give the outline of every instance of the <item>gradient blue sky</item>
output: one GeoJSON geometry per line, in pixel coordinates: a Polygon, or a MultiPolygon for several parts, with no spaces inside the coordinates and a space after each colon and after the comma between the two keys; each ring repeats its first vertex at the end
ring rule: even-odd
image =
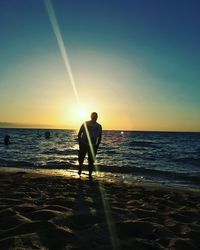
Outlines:
{"type": "MultiPolygon", "coordinates": [[[[90,112],[96,110],[99,114],[99,120],[105,129],[156,130],[200,131],[200,72],[199,68],[200,64],[200,1],[190,0],[137,0],[115,0],[100,1],[94,0],[74,1],[54,0],[52,2],[68,54],[81,102],[89,117],[90,112]]],[[[58,127],[67,128],[78,128],[81,117],[75,116],[76,101],[46,10],[42,0],[0,0],[0,7],[0,119],[0,126],[5,122],[25,125],[58,127]]]]}

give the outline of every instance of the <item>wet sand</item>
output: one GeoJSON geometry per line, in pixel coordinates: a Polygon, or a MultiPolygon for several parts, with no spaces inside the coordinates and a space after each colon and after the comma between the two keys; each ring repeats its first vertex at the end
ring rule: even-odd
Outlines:
{"type": "Polygon", "coordinates": [[[200,249],[200,191],[184,190],[158,185],[136,184],[130,185],[120,182],[108,182],[101,180],[95,179],[91,181],[84,177],[83,179],[69,177],[57,176],[50,176],[39,174],[21,172],[11,173],[0,173],[0,249],[100,249],[149,249],[178,249],[185,250],[200,249]]]}

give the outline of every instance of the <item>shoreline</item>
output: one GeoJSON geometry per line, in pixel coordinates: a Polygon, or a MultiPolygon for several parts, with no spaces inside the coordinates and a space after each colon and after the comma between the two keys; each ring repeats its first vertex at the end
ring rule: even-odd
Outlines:
{"type": "MultiPolygon", "coordinates": [[[[182,178],[178,179],[175,178],[176,174],[175,172],[173,176],[171,172],[168,173],[169,176],[164,176],[164,174],[159,175],[158,173],[154,175],[152,174],[147,175],[148,169],[146,174],[140,168],[139,171],[133,171],[133,167],[129,167],[128,171],[124,171],[124,169],[120,167],[117,167],[118,172],[114,167],[101,166],[96,168],[93,173],[94,177],[98,180],[102,180],[104,179],[113,182],[117,181],[122,183],[126,183],[131,185],[135,183],[140,184],[138,183],[154,185],[158,185],[175,188],[196,190],[200,190],[200,186],[199,181],[200,181],[200,177],[196,176],[192,176],[193,182],[190,179],[190,175],[189,177],[185,174],[183,174],[182,178]],[[121,173],[120,171],[121,168],[121,173]]],[[[78,165],[66,165],[66,169],[62,166],[40,167],[24,166],[15,166],[0,166],[0,172],[19,172],[36,173],[49,175],[56,176],[56,175],[77,178],[78,165]]],[[[83,176],[87,177],[88,173],[88,165],[84,165],[83,176]]]]}
{"type": "Polygon", "coordinates": [[[127,183],[101,178],[94,178],[94,180],[89,180],[86,174],[81,179],[73,174],[67,176],[53,175],[47,175],[40,173],[28,173],[20,170],[13,172],[0,171],[0,248],[3,249],[67,249],[134,249],[186,249],[191,250],[200,248],[200,191],[139,182],[131,185],[127,183]]]}

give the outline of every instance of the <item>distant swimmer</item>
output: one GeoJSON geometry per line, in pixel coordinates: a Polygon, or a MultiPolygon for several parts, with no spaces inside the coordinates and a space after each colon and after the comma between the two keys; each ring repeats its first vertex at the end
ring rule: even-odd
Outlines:
{"type": "Polygon", "coordinates": [[[78,173],[81,177],[81,175],[83,164],[86,154],[88,154],[88,159],[89,177],[92,178],[92,174],[94,166],[95,157],[99,146],[101,141],[102,133],[102,126],[98,123],[96,122],[98,117],[98,114],[94,111],[91,115],[91,120],[89,121],[84,122],[80,128],[78,135],[79,147],[78,159],[79,163],[79,169],[78,173]]]}
{"type": "Polygon", "coordinates": [[[11,143],[10,140],[10,136],[8,135],[7,134],[4,138],[4,143],[5,145],[9,145],[11,143]]]}
{"type": "Polygon", "coordinates": [[[50,133],[51,132],[47,131],[45,133],[45,138],[48,139],[50,138],[50,133]]]}

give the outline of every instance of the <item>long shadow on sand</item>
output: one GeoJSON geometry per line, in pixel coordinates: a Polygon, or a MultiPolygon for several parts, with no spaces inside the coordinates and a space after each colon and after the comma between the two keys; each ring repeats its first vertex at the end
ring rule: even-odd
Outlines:
{"type": "Polygon", "coordinates": [[[99,189],[98,182],[78,179],[66,179],[57,177],[29,176],[25,174],[11,174],[6,176],[1,183],[0,216],[0,249],[24,248],[35,249],[105,249],[111,249],[109,234],[104,210],[99,189]]]}
{"type": "Polygon", "coordinates": [[[152,250],[155,249],[186,249],[191,250],[200,249],[200,221],[199,217],[200,209],[200,191],[180,190],[162,186],[134,185],[130,186],[123,183],[112,183],[95,180],[91,181],[87,179],[68,178],[59,176],[47,176],[35,174],[17,173],[0,173],[0,249],[48,249],[52,250],[69,249],[92,249],[97,250],[112,249],[111,240],[113,237],[118,239],[120,249],[152,250]],[[110,235],[108,228],[109,221],[108,212],[112,215],[112,224],[117,234],[110,235]],[[103,196],[105,200],[102,200],[101,186],[105,192],[103,196]],[[107,209],[104,201],[108,203],[107,209]]]}

